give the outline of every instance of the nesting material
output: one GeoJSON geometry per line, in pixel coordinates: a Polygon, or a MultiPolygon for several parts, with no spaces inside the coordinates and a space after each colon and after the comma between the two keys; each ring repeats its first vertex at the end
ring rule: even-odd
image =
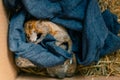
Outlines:
{"type": "MultiPolygon", "coordinates": [[[[88,76],[93,75],[97,76],[95,75],[104,76],[120,76],[120,50],[119,50],[115,52],[105,56],[99,60],[97,64],[92,64],[89,66],[78,65],[77,68],[76,73],[78,73],[82,76],[88,76]]],[[[120,22],[120,0],[98,0],[98,2],[100,6],[101,12],[102,12],[107,9],[109,9],[113,14],[117,15],[118,19],[118,22],[120,22]]],[[[31,67],[25,68],[23,67],[19,69],[21,69],[21,70],[26,72],[35,74],[44,76],[46,75],[47,77],[46,69],[42,69],[37,67],[31,67]]]]}
{"type": "Polygon", "coordinates": [[[109,9],[113,14],[117,15],[118,19],[118,22],[120,22],[120,0],[98,0],[99,6],[101,10],[101,12],[106,11],[104,10],[109,9]]]}
{"type": "MultiPolygon", "coordinates": [[[[97,64],[92,64],[89,66],[85,66],[79,65],[77,69],[78,73],[82,75],[83,76],[95,75],[96,77],[96,75],[103,76],[112,76],[110,75],[114,76],[112,75],[116,76],[120,76],[120,50],[119,50],[115,52],[105,56],[106,57],[101,58],[97,64]]],[[[98,2],[102,13],[104,11],[107,9],[109,9],[113,14],[117,15],[118,19],[118,22],[120,22],[120,0],[99,0],[98,2]]],[[[118,36],[120,35],[119,33],[118,36]]]]}
{"type": "Polygon", "coordinates": [[[79,65],[77,69],[79,74],[83,76],[95,75],[96,76],[97,75],[102,76],[100,75],[105,76],[112,76],[110,75],[115,76],[120,76],[120,50],[117,51],[102,58],[101,58],[97,64],[93,64],[89,66],[85,66],[79,65]]]}

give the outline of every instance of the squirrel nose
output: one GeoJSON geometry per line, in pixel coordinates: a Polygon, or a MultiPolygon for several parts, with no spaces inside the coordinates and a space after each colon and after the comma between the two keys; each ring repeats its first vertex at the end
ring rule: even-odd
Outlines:
{"type": "Polygon", "coordinates": [[[31,42],[35,42],[36,40],[36,38],[31,38],[30,40],[31,42]]]}

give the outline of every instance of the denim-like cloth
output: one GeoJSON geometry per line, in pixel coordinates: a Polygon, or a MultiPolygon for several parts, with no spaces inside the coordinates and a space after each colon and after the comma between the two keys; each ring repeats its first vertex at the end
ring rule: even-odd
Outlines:
{"type": "Polygon", "coordinates": [[[47,19],[53,22],[61,25],[67,28],[69,35],[70,35],[73,42],[72,51],[76,54],[77,60],[79,64],[88,65],[93,62],[94,62],[98,61],[101,57],[107,54],[115,51],[119,49],[120,47],[120,39],[117,35],[120,28],[120,24],[118,24],[116,16],[112,14],[109,10],[107,10],[102,13],[101,12],[98,5],[97,0],[13,0],[15,2],[10,2],[11,0],[4,0],[4,3],[7,7],[10,6],[9,9],[15,11],[17,10],[16,15],[15,15],[11,18],[9,30],[9,46],[11,51],[15,52],[16,55],[21,56],[27,58],[37,65],[45,67],[52,66],[61,63],[66,59],[72,57],[67,52],[62,50],[58,47],[54,45],[54,40],[51,35],[46,36],[46,37],[41,44],[37,45],[31,43],[27,43],[24,41],[26,41],[24,33],[23,28],[24,21],[34,17],[34,18],[39,19],[47,19]],[[19,7],[15,6],[19,4],[19,7]]]}
{"type": "Polygon", "coordinates": [[[72,54],[71,56],[66,50],[61,49],[61,48],[56,46],[54,43],[55,43],[55,40],[49,33],[45,38],[40,44],[40,46],[38,43],[38,45],[31,43],[26,43],[26,40],[24,31],[23,26],[25,18],[25,14],[24,12],[20,12],[20,13],[14,16],[11,20],[9,28],[9,44],[10,42],[9,46],[11,51],[15,52],[17,58],[17,56],[20,56],[26,58],[30,60],[36,65],[43,67],[48,67],[60,64],[64,64],[62,63],[64,62],[66,58],[71,58],[72,54]]]}

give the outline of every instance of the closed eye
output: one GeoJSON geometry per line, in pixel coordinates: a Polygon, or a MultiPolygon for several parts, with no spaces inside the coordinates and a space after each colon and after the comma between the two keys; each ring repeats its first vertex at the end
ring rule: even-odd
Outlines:
{"type": "Polygon", "coordinates": [[[37,39],[39,39],[40,38],[42,34],[40,33],[38,34],[37,35],[37,39]]]}

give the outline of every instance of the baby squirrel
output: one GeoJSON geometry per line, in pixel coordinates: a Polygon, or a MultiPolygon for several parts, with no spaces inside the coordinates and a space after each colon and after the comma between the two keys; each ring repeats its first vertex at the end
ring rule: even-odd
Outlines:
{"type": "MultiPolygon", "coordinates": [[[[61,26],[49,21],[45,20],[30,20],[26,22],[24,27],[27,38],[28,41],[31,42],[35,43],[36,44],[42,41],[48,33],[52,35],[56,40],[55,44],[68,51],[69,54],[72,54],[72,42],[66,30],[66,29],[61,26]],[[66,43],[67,43],[67,47],[63,44],[66,43]],[[38,36],[39,34],[40,36],[40,37],[38,36]]],[[[64,62],[64,64],[52,67],[47,68],[47,71],[49,75],[53,77],[64,78],[66,76],[72,76],[74,73],[76,69],[76,58],[74,54],[73,55],[72,59],[69,59],[64,62]]]]}
{"type": "Polygon", "coordinates": [[[66,48],[66,47],[62,45],[65,43],[69,44],[67,45],[68,49],[69,54],[70,53],[72,48],[72,42],[66,30],[66,29],[59,25],[57,25],[49,21],[45,20],[31,20],[25,23],[25,31],[28,38],[28,41],[33,42],[36,44],[42,41],[48,33],[52,35],[56,40],[56,43],[54,43],[58,46],[61,46],[62,48],[66,48]],[[37,35],[40,35],[40,38],[38,38],[39,36],[37,35]]]}

